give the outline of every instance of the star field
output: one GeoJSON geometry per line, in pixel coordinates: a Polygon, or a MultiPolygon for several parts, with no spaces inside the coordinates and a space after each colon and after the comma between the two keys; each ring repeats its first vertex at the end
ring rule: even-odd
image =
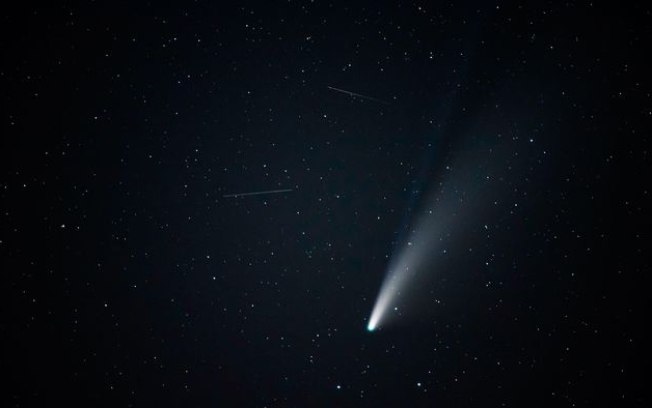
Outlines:
{"type": "Polygon", "coordinates": [[[648,292],[649,135],[652,122],[652,96],[647,49],[652,33],[652,10],[647,4],[602,6],[591,2],[536,3],[502,2],[398,2],[247,1],[236,4],[201,1],[166,3],[103,1],[8,8],[1,15],[3,46],[0,79],[3,99],[0,198],[1,325],[4,406],[19,407],[65,404],[74,406],[393,407],[648,406],[645,377],[649,360],[647,325],[648,292]],[[389,267],[408,264],[412,273],[375,330],[368,330],[369,318],[389,267]]]}

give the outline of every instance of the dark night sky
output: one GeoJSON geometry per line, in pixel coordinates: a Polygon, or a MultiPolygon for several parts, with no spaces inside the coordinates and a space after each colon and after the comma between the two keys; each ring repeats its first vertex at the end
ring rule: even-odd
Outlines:
{"type": "Polygon", "coordinates": [[[2,146],[0,152],[1,365],[3,406],[338,407],[647,406],[649,272],[649,133],[652,126],[652,67],[647,62],[652,34],[652,10],[649,5],[603,7],[587,2],[397,2],[249,1],[232,6],[216,0],[160,4],[140,2],[57,2],[59,6],[3,9],[1,19],[2,146]],[[426,233],[446,237],[428,253],[417,282],[407,286],[391,324],[371,333],[364,330],[390,261],[400,254],[421,213],[432,209],[445,224],[426,233]],[[228,198],[224,194],[291,188],[287,193],[228,198]],[[330,86],[377,98],[387,104],[328,90],[330,86]]]}

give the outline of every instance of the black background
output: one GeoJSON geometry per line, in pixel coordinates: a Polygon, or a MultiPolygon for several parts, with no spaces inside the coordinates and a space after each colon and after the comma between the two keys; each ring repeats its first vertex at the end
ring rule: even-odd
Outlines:
{"type": "Polygon", "coordinates": [[[163,4],[139,2],[61,2],[58,6],[2,10],[0,78],[3,104],[0,195],[1,325],[4,406],[370,406],[648,406],[649,339],[646,335],[648,296],[649,133],[652,111],[648,58],[652,17],[648,4],[600,6],[589,2],[247,2],[191,1],[163,4]],[[364,330],[388,264],[420,208],[430,208],[429,194],[450,181],[457,194],[475,199],[473,208],[448,224],[447,253],[434,252],[418,288],[406,294],[406,313],[376,333],[364,330]],[[285,188],[290,193],[230,198],[223,194],[285,188]],[[387,104],[331,91],[330,86],[378,98],[387,104]],[[470,174],[463,183],[455,170],[461,167],[470,174]]]}

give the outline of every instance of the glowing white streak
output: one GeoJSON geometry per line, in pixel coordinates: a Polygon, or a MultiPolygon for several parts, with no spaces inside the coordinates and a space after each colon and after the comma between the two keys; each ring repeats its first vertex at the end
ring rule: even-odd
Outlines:
{"type": "Polygon", "coordinates": [[[430,231],[431,235],[433,231],[426,227],[425,231],[422,229],[413,234],[416,243],[409,241],[398,256],[395,261],[390,264],[390,268],[381,286],[377,299],[375,303],[367,326],[367,331],[374,331],[380,324],[382,320],[387,320],[387,315],[393,304],[400,296],[407,283],[413,279],[414,272],[428,256],[433,246],[433,238],[425,232],[430,231]]]}
{"type": "Polygon", "coordinates": [[[385,290],[381,289],[380,293],[377,299],[371,314],[367,328],[368,331],[372,331],[376,329],[381,318],[387,308],[390,299],[389,292],[385,290]]]}
{"type": "Polygon", "coordinates": [[[439,184],[439,190],[433,192],[425,201],[424,208],[420,211],[412,230],[405,242],[390,263],[386,277],[382,284],[367,326],[367,331],[374,331],[382,324],[386,324],[388,319],[395,316],[389,312],[405,290],[408,282],[415,284],[415,276],[424,277],[429,275],[424,267],[432,262],[435,254],[447,254],[445,245],[450,245],[451,227],[455,227],[455,235],[459,235],[461,231],[465,231],[468,226],[475,207],[486,204],[487,189],[490,185],[490,177],[480,178],[477,174],[482,174],[482,170],[488,168],[492,151],[471,150],[459,160],[464,164],[454,172],[454,176],[448,175],[448,181],[439,184]]]}
{"type": "Polygon", "coordinates": [[[390,306],[390,302],[396,293],[397,289],[403,285],[397,285],[397,281],[402,282],[406,279],[396,279],[396,277],[405,277],[405,274],[389,274],[387,279],[384,281],[371,314],[367,328],[368,331],[373,331],[377,328],[381,318],[385,315],[387,310],[390,306]]]}

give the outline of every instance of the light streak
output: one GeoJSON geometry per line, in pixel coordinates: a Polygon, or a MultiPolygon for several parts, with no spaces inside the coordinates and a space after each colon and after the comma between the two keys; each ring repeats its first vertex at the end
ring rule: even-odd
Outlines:
{"type": "Polygon", "coordinates": [[[288,192],[292,192],[294,190],[290,189],[278,189],[274,190],[270,190],[251,192],[240,193],[226,194],[222,196],[225,198],[234,198],[248,196],[260,195],[271,194],[275,194],[288,192]]]}

